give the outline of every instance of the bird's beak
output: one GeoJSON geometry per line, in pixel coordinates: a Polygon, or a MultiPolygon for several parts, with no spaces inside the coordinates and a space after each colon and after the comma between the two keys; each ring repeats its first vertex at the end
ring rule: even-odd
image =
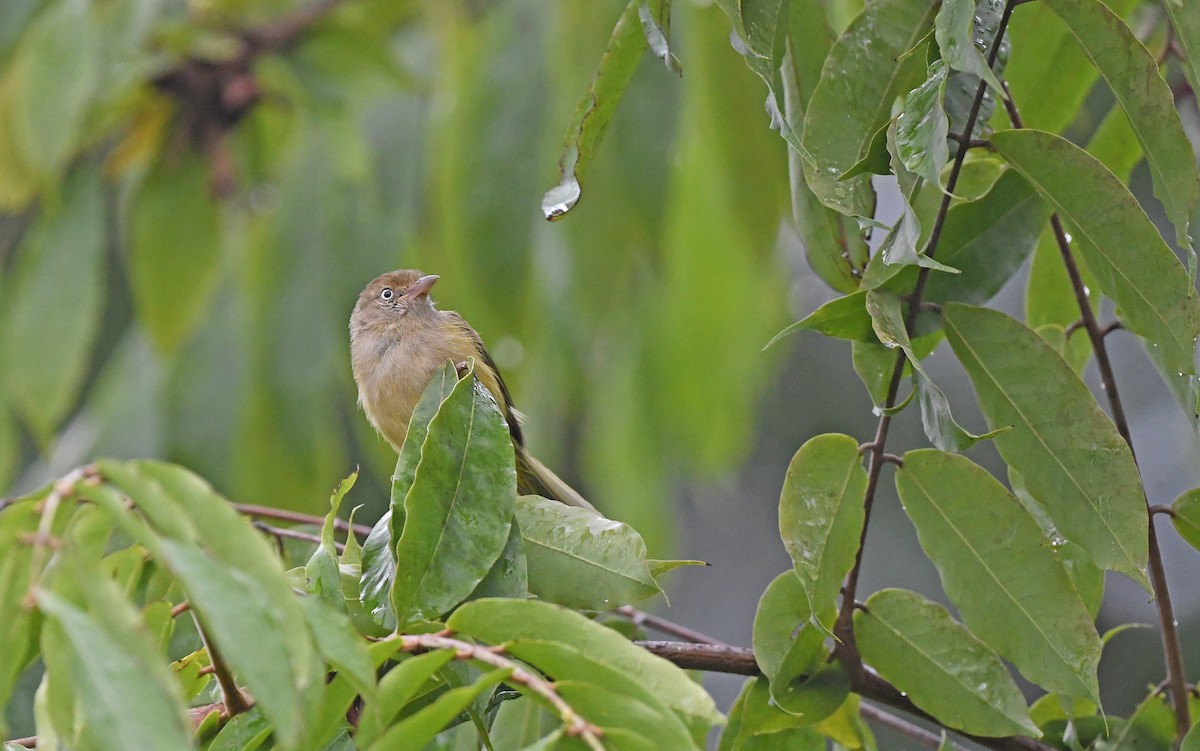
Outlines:
{"type": "Polygon", "coordinates": [[[427,275],[421,277],[402,294],[403,299],[410,301],[417,298],[428,294],[431,289],[439,279],[438,275],[427,275]]]}

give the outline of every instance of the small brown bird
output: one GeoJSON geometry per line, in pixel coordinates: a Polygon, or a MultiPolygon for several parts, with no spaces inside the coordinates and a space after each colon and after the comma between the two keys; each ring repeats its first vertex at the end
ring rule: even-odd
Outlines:
{"type": "Polygon", "coordinates": [[[476,376],[496,400],[508,424],[515,451],[518,492],[552,498],[569,505],[593,508],[581,495],[528,453],[524,446],[519,414],[513,407],[509,391],[477,332],[455,311],[438,311],[428,293],[440,277],[413,270],[398,270],[376,277],[361,293],[350,319],[352,369],[359,392],[359,402],[371,423],[398,452],[404,441],[412,413],[426,386],[445,362],[464,363],[474,357],[476,376]]]}

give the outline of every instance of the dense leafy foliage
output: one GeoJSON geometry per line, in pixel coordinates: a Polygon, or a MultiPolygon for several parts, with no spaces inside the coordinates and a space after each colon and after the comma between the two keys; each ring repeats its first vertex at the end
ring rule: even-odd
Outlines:
{"type": "Polygon", "coordinates": [[[348,456],[335,430],[337,351],[298,346],[331,305],[324,282],[361,277],[358,245],[408,240],[459,283],[484,321],[530,290],[530,222],[490,216],[505,242],[482,243],[488,191],[503,191],[498,142],[454,143],[449,127],[429,136],[445,162],[431,173],[433,216],[415,227],[391,201],[396,185],[375,185],[354,226],[327,226],[339,182],[362,186],[373,157],[401,158],[396,138],[365,140],[356,120],[390,89],[440,80],[442,125],[492,107],[479,50],[525,56],[509,23],[540,16],[526,7],[417,9],[373,0],[323,0],[314,5],[211,3],[185,17],[151,0],[20,0],[0,36],[0,199],[17,242],[2,283],[0,482],[100,414],[128,428],[86,438],[88,464],[0,507],[0,705],[32,687],[33,744],[46,749],[699,749],[718,725],[722,750],[877,748],[870,721],[940,746],[1079,750],[1200,748],[1200,703],[1189,689],[1154,517],[1169,513],[1180,538],[1200,549],[1200,488],[1167,505],[1147,494],[1106,343],[1108,310],[1162,372],[1193,428],[1200,424],[1195,354],[1200,318],[1190,226],[1200,208],[1200,177],[1178,106],[1200,77],[1200,4],[1168,0],[1160,7],[1129,0],[829,0],[718,0],[715,8],[672,7],[668,0],[628,0],[601,24],[586,10],[561,10],[558,25],[587,39],[592,82],[570,81],[576,106],[541,211],[579,234],[570,243],[578,321],[530,305],[545,370],[565,367],[553,345],[614,315],[601,290],[623,285],[602,364],[560,376],[546,401],[565,405],[576,387],[617,408],[585,415],[589,461],[614,519],[516,492],[512,447],[501,413],[471,370],[447,363],[419,402],[377,523],[364,529],[342,507],[358,473],[342,482],[309,532],[251,520],[286,515],[231,503],[189,469],[152,458],[91,460],[98,449],[199,461],[243,500],[311,494],[311,486],[348,456]],[[779,537],[793,564],[766,588],[753,619],[753,650],[645,641],[646,618],[628,606],[661,593],[660,577],[683,562],[648,558],[665,531],[643,488],[663,486],[667,458],[718,467],[744,451],[748,407],[764,378],[752,354],[778,319],[780,288],[764,284],[787,174],[792,217],[813,273],[838,295],[776,336],[823,334],[848,344],[879,421],[873,438],[818,434],[796,450],[779,496],[779,537]],[[1099,664],[1109,637],[1095,627],[1107,571],[1126,577],[1154,597],[1167,674],[1127,718],[1103,712],[1099,664]],[[685,98],[667,219],[638,204],[645,186],[601,157],[639,148],[617,119],[637,94],[639,70],[652,60],[685,98]],[[950,608],[902,588],[860,593],[859,576],[877,489],[891,478],[950,608]],[[987,430],[965,429],[923,360],[941,343],[969,377],[987,430]],[[684,667],[744,673],[748,678],[726,717],[684,667]],[[892,417],[917,410],[930,447],[889,447],[892,417]],[[1026,263],[1024,321],[990,302],[1026,263]],[[448,48],[436,72],[395,62],[433,42],[448,48]],[[1001,479],[963,453],[982,442],[995,448],[1008,471],[1001,479]],[[229,356],[237,366],[223,383],[199,378],[200,364],[229,356]],[[1150,188],[1141,201],[1129,187],[1131,170],[1144,161],[1150,188]],[[124,282],[105,276],[111,243],[119,246],[124,282]],[[625,245],[603,232],[615,220],[633,227],[625,245]],[[651,265],[660,283],[651,293],[634,283],[651,265]],[[895,712],[936,724],[941,735],[904,723],[895,712]],[[335,84],[354,75],[368,81],[348,94],[335,84]],[[228,462],[198,450],[208,441],[223,447],[228,462]],[[1102,390],[1079,375],[1093,359],[1102,390]],[[98,346],[106,355],[98,377],[88,367],[98,346]],[[688,24],[672,39],[672,10],[688,24]]]}

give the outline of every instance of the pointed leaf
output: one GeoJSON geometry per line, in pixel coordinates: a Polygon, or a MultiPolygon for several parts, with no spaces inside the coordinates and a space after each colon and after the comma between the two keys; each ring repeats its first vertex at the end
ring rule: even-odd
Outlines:
{"type": "Polygon", "coordinates": [[[806,168],[806,183],[825,205],[846,214],[871,217],[874,212],[873,192],[866,176],[839,183],[838,178],[867,154],[874,135],[891,117],[892,104],[898,95],[911,89],[924,72],[923,56],[916,55],[900,59],[930,31],[935,6],[910,0],[881,0],[869,4],[834,45],[827,58],[820,79],[805,113],[803,143],[817,164],[806,168]]]}
{"type": "Polygon", "coordinates": [[[1197,175],[1196,160],[1174,103],[1174,98],[1153,57],[1121,19],[1100,0],[1047,0],[1047,4],[1065,23],[1088,58],[1108,84],[1130,122],[1145,155],[1153,178],[1155,195],[1162,201],[1168,217],[1174,225],[1177,244],[1183,248],[1189,247],[1188,225],[1200,206],[1200,180],[1197,175]]]}
{"type": "Polygon", "coordinates": [[[1125,325],[1158,346],[1173,372],[1194,373],[1193,354],[1200,327],[1200,300],[1191,288],[1188,275],[1130,192],[1102,165],[1082,149],[1055,135],[1025,130],[993,133],[992,143],[1074,227],[1074,244],[1104,293],[1117,303],[1125,325]],[[1080,191],[1080,185],[1090,186],[1087,191],[1080,191]]]}
{"type": "Polygon", "coordinates": [[[1172,505],[1172,522],[1180,536],[1193,547],[1200,550],[1200,487],[1185,492],[1178,497],[1172,505]]]}
{"type": "Polygon", "coordinates": [[[1023,476],[1031,494],[1046,508],[1060,533],[1082,546],[1099,566],[1122,572],[1144,585],[1147,548],[1145,508],[1140,479],[1128,447],[1081,380],[1061,356],[1031,330],[998,311],[950,303],[943,308],[943,324],[948,340],[973,382],[985,417],[992,427],[1014,426],[994,441],[1005,461],[1023,476]]]}
{"type": "Polygon", "coordinates": [[[802,632],[814,615],[808,605],[808,596],[794,570],[789,570],[777,576],[766,589],[760,598],[753,623],[753,647],[756,661],[765,676],[772,681],[778,674],[791,654],[799,649],[805,651],[804,655],[792,658],[791,663],[808,663],[824,650],[824,633],[810,628],[809,632],[816,632],[816,640],[812,639],[813,634],[802,632]]]}
{"type": "Polygon", "coordinates": [[[1024,508],[999,482],[964,456],[930,450],[908,451],[896,482],[904,507],[917,529],[922,546],[938,568],[945,590],[972,631],[1012,662],[1030,680],[1049,689],[1098,701],[1096,670],[1100,655],[1100,642],[1089,615],[1042,530],[1024,508]]]}
{"type": "Polygon", "coordinates": [[[660,714],[654,707],[646,705],[634,697],[616,692],[610,689],[580,681],[555,681],[555,687],[567,704],[589,722],[600,727],[609,736],[615,728],[635,733],[650,742],[649,748],[689,750],[696,751],[700,748],[688,735],[685,727],[680,723],[664,722],[660,714]]]}
{"type": "Polygon", "coordinates": [[[974,20],[977,12],[975,0],[945,0],[938,12],[934,26],[935,35],[942,57],[951,68],[985,79],[994,91],[1003,96],[1003,88],[988,64],[984,52],[976,44],[977,35],[974,20]]]}
{"type": "Polygon", "coordinates": [[[608,610],[661,592],[648,567],[645,544],[639,534],[628,525],[602,517],[590,510],[567,506],[559,502],[534,496],[521,496],[516,502],[516,519],[523,541],[528,568],[530,592],[544,600],[583,610],[608,610]]]}
{"type": "Polygon", "coordinates": [[[844,295],[822,305],[803,319],[788,326],[773,337],[763,348],[766,349],[785,336],[800,330],[814,330],[828,336],[856,341],[873,343],[878,341],[873,330],[870,317],[865,308],[866,292],[860,291],[844,295]]]}
{"type": "Polygon", "coordinates": [[[941,188],[941,173],[948,160],[949,150],[947,139],[949,123],[943,104],[946,89],[947,67],[945,61],[939,60],[929,66],[926,79],[919,87],[909,92],[896,122],[896,134],[897,154],[908,170],[922,177],[929,183],[941,188]]]}
{"type": "MultiPolygon", "coordinates": [[[[486,599],[465,603],[447,621],[448,628],[498,645],[516,638],[563,642],[632,677],[682,716],[692,731],[706,732],[708,727],[724,720],[707,693],[676,666],[636,646],[614,631],[562,607],[532,600],[486,599]]],[[[554,674],[561,679],[573,678],[569,671],[554,674]]]]}
{"type": "Polygon", "coordinates": [[[916,704],[948,727],[980,736],[1041,735],[1030,719],[1022,694],[999,656],[963,626],[953,620],[945,608],[913,592],[887,588],[869,597],[864,609],[853,614],[856,639],[865,660],[916,704]]]}
{"type": "Polygon", "coordinates": [[[416,475],[404,503],[406,518],[403,533],[396,545],[397,566],[390,600],[400,623],[417,619],[432,620],[466,598],[491,569],[507,542],[515,497],[516,477],[511,439],[494,399],[474,377],[467,377],[458,382],[429,425],[416,475]]]}
{"type": "Polygon", "coordinates": [[[405,659],[393,668],[380,680],[374,700],[367,702],[363,710],[355,737],[356,742],[362,747],[370,747],[391,723],[404,707],[438,671],[454,659],[454,651],[446,649],[434,651],[405,659]]]}
{"type": "Polygon", "coordinates": [[[506,679],[513,670],[503,669],[486,673],[469,686],[461,686],[447,690],[432,703],[394,725],[368,748],[372,751],[386,751],[403,747],[422,748],[466,709],[480,694],[506,679]]]}
{"type": "MultiPolygon", "coordinates": [[[[867,474],[863,467],[856,440],[848,435],[826,434],[809,439],[795,454],[789,465],[779,503],[779,526],[784,545],[792,559],[797,576],[814,614],[823,615],[836,610],[836,603],[842,581],[854,564],[864,521],[863,501],[867,485],[867,474]]],[[[828,630],[833,627],[832,621],[822,623],[828,630]]]]}

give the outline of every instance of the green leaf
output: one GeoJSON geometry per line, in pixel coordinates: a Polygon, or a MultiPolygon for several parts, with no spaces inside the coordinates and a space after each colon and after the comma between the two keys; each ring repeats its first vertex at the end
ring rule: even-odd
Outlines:
{"type": "Polygon", "coordinates": [[[638,12],[645,0],[630,0],[614,26],[609,42],[588,90],[581,100],[564,138],[564,152],[559,162],[562,179],[559,185],[546,192],[542,200],[542,210],[546,219],[555,220],[566,214],[579,201],[586,172],[647,46],[647,41],[638,12]]]}
{"type": "MultiPolygon", "coordinates": [[[[35,509],[35,500],[15,502],[0,510],[0,644],[4,645],[6,658],[0,662],[0,706],[7,706],[17,681],[22,672],[37,655],[39,622],[35,609],[28,607],[26,600],[31,586],[31,569],[32,547],[20,541],[36,532],[41,516],[35,509]]],[[[6,734],[7,728],[4,720],[0,717],[0,734],[6,734]]]]}
{"type": "MultiPolygon", "coordinates": [[[[846,294],[857,289],[863,268],[869,258],[867,245],[854,220],[824,206],[808,187],[804,176],[805,161],[795,149],[789,149],[788,158],[792,213],[809,264],[817,275],[835,290],[846,294]]],[[[781,70],[785,118],[796,133],[802,134],[805,109],[820,78],[822,66],[835,39],[822,7],[813,3],[791,3],[788,17],[787,49],[781,70]]],[[[868,149],[868,156],[882,154],[884,159],[883,172],[887,172],[886,146],[880,128],[868,149]]],[[[865,156],[856,166],[864,165],[865,156]]],[[[853,171],[853,166],[843,177],[853,171]]]]}
{"type": "Polygon", "coordinates": [[[219,277],[222,241],[219,207],[210,196],[207,162],[198,154],[187,152],[175,160],[164,159],[151,168],[131,202],[128,269],[140,323],[161,352],[172,352],[182,343],[204,314],[219,277]]]}
{"type": "MultiPolygon", "coordinates": [[[[864,522],[864,500],[867,484],[867,474],[863,467],[856,440],[848,435],[826,434],[809,439],[796,453],[789,464],[779,503],[779,521],[780,533],[812,612],[820,617],[834,611],[842,581],[854,564],[864,522]]],[[[832,620],[821,622],[826,629],[832,629],[832,620]]]]}
{"type": "Polygon", "coordinates": [[[940,261],[963,271],[959,274],[929,274],[924,296],[927,301],[940,303],[952,300],[972,304],[981,304],[990,300],[1017,271],[1033,251],[1050,214],[1050,208],[1018,173],[1007,169],[981,200],[955,204],[948,210],[938,246],[937,256],[940,261]]]}
{"type": "Polygon", "coordinates": [[[1016,167],[1074,228],[1074,243],[1103,292],[1117,303],[1126,326],[1157,345],[1172,372],[1194,373],[1193,355],[1196,337],[1200,332],[1200,301],[1193,291],[1186,272],[1130,192],[1116,178],[1084,150],[1059,137],[1035,131],[1025,130],[994,133],[991,141],[1007,160],[1016,167]],[[1090,186],[1086,192],[1078,190],[1080,185],[1090,186]]]}
{"type": "Polygon", "coordinates": [[[1189,248],[1188,224],[1200,206],[1200,181],[1197,176],[1196,160],[1174,103],[1174,98],[1153,57],[1120,18],[1100,0],[1047,0],[1047,4],[1067,26],[1088,58],[1108,84],[1130,122],[1145,155],[1152,175],[1155,195],[1162,201],[1168,217],[1175,227],[1177,244],[1182,248],[1189,248]]]}
{"type": "Polygon", "coordinates": [[[249,711],[232,717],[221,729],[215,738],[206,746],[205,751],[253,751],[261,747],[272,734],[272,727],[269,719],[260,707],[252,707],[249,711]]]}
{"type": "Polygon", "coordinates": [[[23,161],[39,175],[49,178],[61,170],[79,146],[89,106],[96,92],[103,37],[93,17],[90,4],[81,0],[61,0],[47,8],[29,27],[11,61],[13,79],[18,83],[10,94],[12,109],[4,114],[10,119],[14,144],[19,147],[23,161]]]}
{"type": "Polygon", "coordinates": [[[661,591],[648,568],[645,545],[638,533],[626,524],[602,517],[590,510],[566,506],[559,502],[534,496],[520,496],[516,504],[516,519],[523,541],[529,574],[529,591],[544,600],[583,610],[607,610],[657,594],[661,591]]]}
{"type": "MultiPolygon", "coordinates": [[[[884,264],[891,266],[908,266],[913,265],[953,274],[960,274],[960,270],[932,258],[923,249],[917,250],[921,235],[921,225],[913,209],[909,198],[904,198],[902,204],[902,213],[885,238],[878,254],[884,264]]],[[[864,286],[873,289],[880,286],[887,278],[874,282],[869,281],[869,276],[864,276],[864,286]]]]}
{"type": "Polygon", "coordinates": [[[648,46],[651,52],[663,62],[668,71],[677,74],[683,74],[678,60],[671,51],[669,41],[671,4],[671,0],[641,0],[638,11],[648,46]]]}
{"type": "Polygon", "coordinates": [[[646,705],[634,697],[603,687],[579,681],[567,681],[557,680],[554,688],[568,705],[591,724],[598,725],[604,732],[605,736],[610,735],[614,729],[627,730],[649,741],[651,749],[662,749],[697,750],[701,748],[688,735],[685,727],[680,723],[664,722],[659,712],[654,707],[646,705]]]}
{"type": "MultiPolygon", "coordinates": [[[[1188,81],[1194,90],[1200,90],[1200,9],[1193,4],[1168,0],[1164,5],[1174,32],[1174,38],[1183,54],[1181,64],[1188,81]]],[[[1196,739],[1200,743],[1200,735],[1196,739]]]]}
{"type": "Polygon", "coordinates": [[[824,632],[811,628],[812,612],[808,605],[808,597],[794,569],[777,576],[768,586],[759,600],[753,624],[753,645],[755,658],[763,674],[770,680],[774,680],[786,663],[806,665],[824,651],[824,632]]]}
{"type": "Polygon", "coordinates": [[[750,682],[740,698],[742,706],[740,728],[733,746],[734,751],[819,751],[826,746],[825,740],[813,729],[805,727],[805,720],[783,711],[774,704],[772,695],[764,679],[760,677],[750,682]]]}
{"type": "Polygon", "coordinates": [[[357,692],[367,700],[372,699],[375,689],[375,667],[371,664],[364,640],[357,634],[344,614],[329,607],[320,599],[310,597],[300,599],[307,622],[317,648],[339,675],[345,675],[357,692]]]}
{"type": "MultiPolygon", "coordinates": [[[[939,59],[929,66],[926,80],[920,86],[908,93],[896,122],[896,154],[908,170],[924,178],[928,183],[941,187],[941,173],[948,160],[949,150],[947,139],[949,123],[943,104],[946,89],[947,63],[939,59]]],[[[942,6],[941,14],[951,2],[942,6]]]]}
{"type": "MultiPolygon", "coordinates": [[[[946,0],[939,9],[934,25],[934,32],[942,58],[953,70],[965,72],[984,79],[997,94],[1003,95],[1004,90],[996,76],[989,66],[982,50],[977,45],[974,19],[976,11],[976,0],[946,0]]],[[[987,44],[993,43],[993,39],[986,39],[987,44]]]]}
{"type": "Polygon", "coordinates": [[[515,518],[510,525],[510,531],[503,550],[489,572],[471,594],[468,599],[477,599],[485,597],[525,597],[530,593],[529,584],[529,571],[521,529],[515,518]]]}
{"type": "Polygon", "coordinates": [[[1000,454],[1011,467],[1021,473],[1032,496],[1045,507],[1061,534],[1084,547],[1094,562],[1107,569],[1118,570],[1144,585],[1147,554],[1145,505],[1140,479],[1130,451],[1084,384],[1059,354],[1027,327],[997,311],[951,303],[943,307],[943,323],[947,338],[974,384],[983,413],[991,427],[1013,425],[1013,429],[994,439],[1000,454]]]}
{"type": "MultiPolygon", "coordinates": [[[[852,365],[870,394],[877,414],[884,411],[884,405],[895,365],[897,356],[896,348],[889,348],[878,342],[873,344],[854,342],[852,346],[852,365]]],[[[943,335],[940,329],[912,340],[912,347],[918,358],[922,359],[930,354],[942,340],[943,335]]],[[[903,374],[908,376],[913,371],[906,358],[903,374]]],[[[914,396],[914,392],[900,403],[906,405],[914,396]]]]}
{"type": "Polygon", "coordinates": [[[1195,488],[1180,495],[1172,505],[1172,522],[1179,535],[1187,542],[1200,551],[1200,488],[1195,488]]]}
{"type": "Polygon", "coordinates": [[[506,679],[513,670],[502,669],[486,673],[470,685],[449,689],[429,705],[394,725],[368,748],[372,751],[384,751],[403,747],[422,748],[472,703],[480,694],[506,679]]]}
{"type": "Polygon", "coordinates": [[[380,627],[388,631],[394,630],[397,624],[390,600],[390,594],[396,563],[392,543],[391,522],[395,509],[389,509],[376,523],[363,543],[359,592],[360,601],[373,621],[380,627]]]}
{"type": "Polygon", "coordinates": [[[531,698],[521,697],[514,700],[503,702],[497,710],[489,733],[494,749],[519,749],[523,751],[529,751],[529,747],[551,734],[559,724],[556,718],[546,709],[531,698]]]}
{"type": "Polygon", "coordinates": [[[422,445],[421,460],[413,484],[404,499],[406,518],[403,533],[396,545],[397,568],[390,598],[398,621],[432,620],[466,598],[490,570],[507,543],[516,491],[516,476],[511,438],[494,400],[474,376],[459,380],[429,425],[428,435],[422,445]]]}
{"type": "Polygon", "coordinates": [[[948,451],[963,451],[979,441],[992,438],[1008,428],[1002,427],[980,435],[973,434],[959,426],[951,413],[948,400],[924,370],[908,336],[899,298],[889,292],[872,290],[868,293],[867,304],[877,335],[886,347],[900,347],[915,371],[915,388],[920,404],[923,428],[930,441],[940,449],[948,451]]]}
{"type": "Polygon", "coordinates": [[[1149,696],[1139,704],[1134,713],[1107,738],[1098,739],[1094,746],[1097,751],[1136,751],[1140,749],[1172,748],[1175,740],[1175,716],[1165,694],[1152,691],[1149,696]]]}
{"type": "Polygon", "coordinates": [[[808,186],[826,206],[853,216],[873,216],[875,201],[869,180],[865,175],[842,183],[838,178],[867,154],[874,135],[891,117],[892,104],[898,95],[911,89],[924,70],[923,56],[901,57],[927,35],[931,27],[934,5],[909,0],[882,0],[869,4],[831,49],[805,113],[803,143],[815,161],[815,166],[807,166],[805,177],[808,186]]]}
{"type": "Polygon", "coordinates": [[[871,595],[863,609],[854,613],[855,636],[864,660],[920,707],[947,727],[980,736],[1041,735],[1029,717],[1022,694],[1000,658],[971,632],[953,620],[945,608],[913,592],[895,589],[886,589],[871,595]]]}
{"type": "MultiPolygon", "coordinates": [[[[77,585],[86,600],[86,611],[56,593],[40,589],[36,595],[39,608],[59,632],[60,638],[52,640],[69,650],[70,675],[59,675],[55,679],[67,681],[86,722],[85,735],[100,748],[136,748],[191,749],[184,713],[184,702],[179,687],[160,660],[155,646],[142,629],[133,609],[111,583],[74,555],[67,568],[73,586],[77,585]]],[[[70,728],[58,728],[61,734],[70,728]]]]}
{"type": "Polygon", "coordinates": [[[440,669],[447,665],[455,656],[453,650],[437,650],[413,657],[408,657],[390,670],[379,682],[374,700],[367,702],[362,712],[355,737],[357,744],[363,748],[369,748],[384,732],[404,707],[440,669]]]}
{"type": "Polygon", "coordinates": [[[6,279],[0,347],[0,375],[10,409],[23,419],[41,444],[48,443],[63,417],[75,404],[87,372],[103,309],[104,269],[107,224],[103,187],[97,168],[81,168],[71,176],[64,187],[60,206],[45,206],[21,241],[12,277],[6,279]]]}
{"type": "Polygon", "coordinates": [[[1090,617],[1050,544],[1035,520],[1001,484],[965,457],[926,449],[908,452],[895,481],[904,507],[915,526],[922,546],[938,569],[945,590],[972,631],[1009,660],[1030,680],[1051,690],[1098,701],[1096,670],[1102,647],[1090,617]]]}
{"type": "MultiPolygon", "coordinates": [[[[691,731],[707,732],[708,727],[724,720],[707,693],[676,666],[636,646],[611,629],[591,621],[579,614],[552,604],[529,600],[501,599],[483,599],[464,604],[447,621],[448,628],[498,645],[516,639],[541,640],[568,644],[607,666],[631,676],[638,676],[638,683],[682,716],[691,731]]],[[[555,678],[589,680],[586,676],[576,676],[569,664],[554,672],[555,678]]]]}
{"type": "Polygon", "coordinates": [[[784,337],[800,330],[813,330],[832,337],[856,341],[873,343],[878,341],[873,330],[871,319],[865,308],[866,292],[860,291],[844,295],[822,305],[801,320],[786,327],[772,338],[763,348],[768,348],[784,337]]]}
{"type": "Polygon", "coordinates": [[[353,487],[358,475],[356,471],[343,480],[330,498],[330,510],[325,519],[321,532],[321,541],[310,557],[305,568],[306,576],[309,582],[309,592],[320,596],[330,605],[343,613],[347,607],[342,593],[341,574],[335,537],[335,523],[341,502],[347,492],[353,487]]]}

